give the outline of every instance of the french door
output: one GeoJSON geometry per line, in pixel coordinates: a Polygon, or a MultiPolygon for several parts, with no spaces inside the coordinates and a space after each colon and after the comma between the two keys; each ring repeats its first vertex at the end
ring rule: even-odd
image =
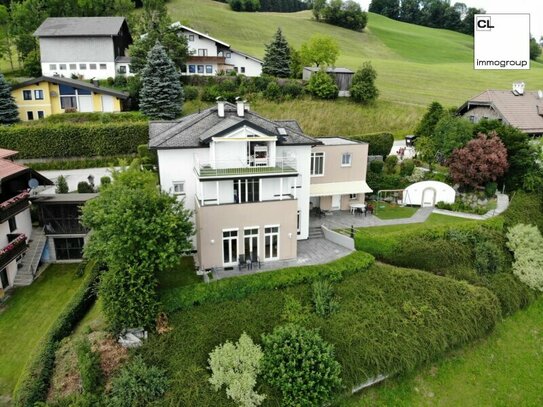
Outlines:
{"type": "Polygon", "coordinates": [[[244,230],[244,252],[247,259],[253,254],[258,255],[259,251],[258,244],[258,240],[259,228],[248,228],[244,230]]]}
{"type": "Polygon", "coordinates": [[[232,266],[237,264],[238,248],[238,230],[224,230],[223,233],[223,266],[232,266]]]}
{"type": "Polygon", "coordinates": [[[265,227],[265,247],[264,260],[275,260],[279,259],[279,226],[271,226],[269,227],[265,227]]]}

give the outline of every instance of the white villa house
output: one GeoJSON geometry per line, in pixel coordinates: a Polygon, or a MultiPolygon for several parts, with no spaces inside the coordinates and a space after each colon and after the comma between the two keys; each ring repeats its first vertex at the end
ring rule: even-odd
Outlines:
{"type": "Polygon", "coordinates": [[[187,38],[190,56],[183,75],[200,75],[211,76],[216,75],[221,72],[227,72],[234,71],[238,73],[253,77],[262,75],[262,61],[254,57],[233,49],[229,44],[176,22],[172,26],[178,28],[179,32],[187,38]]]}
{"type": "Polygon", "coordinates": [[[48,17],[33,34],[39,39],[42,72],[43,76],[62,76],[70,78],[73,74],[86,79],[106,79],[110,77],[114,78],[118,75],[130,75],[130,58],[126,56],[126,51],[132,40],[125,17],[48,17]]]}
{"type": "Polygon", "coordinates": [[[305,135],[296,121],[273,121],[251,112],[244,102],[238,101],[236,105],[220,101],[216,106],[175,121],[154,121],[150,123],[150,148],[157,150],[161,188],[183,200],[186,208],[193,211],[196,233],[194,241],[200,268],[233,267],[243,258],[264,262],[278,260],[295,259],[297,255],[297,241],[309,238],[310,201],[326,210],[348,209],[350,202],[364,203],[365,194],[372,191],[365,183],[368,145],[339,138],[317,139],[305,135]]]}

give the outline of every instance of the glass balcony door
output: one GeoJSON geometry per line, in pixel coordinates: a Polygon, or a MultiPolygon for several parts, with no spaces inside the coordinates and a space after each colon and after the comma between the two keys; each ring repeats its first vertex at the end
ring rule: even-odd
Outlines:
{"type": "Polygon", "coordinates": [[[252,258],[251,256],[254,252],[257,256],[259,252],[258,243],[258,239],[259,229],[257,228],[244,229],[244,253],[247,258],[252,258]]]}
{"type": "Polygon", "coordinates": [[[238,230],[228,230],[223,232],[223,264],[225,267],[230,266],[237,264],[238,248],[238,230]]]}
{"type": "Polygon", "coordinates": [[[279,259],[279,226],[275,226],[271,227],[265,227],[265,254],[264,256],[265,260],[275,260],[279,259]]]}

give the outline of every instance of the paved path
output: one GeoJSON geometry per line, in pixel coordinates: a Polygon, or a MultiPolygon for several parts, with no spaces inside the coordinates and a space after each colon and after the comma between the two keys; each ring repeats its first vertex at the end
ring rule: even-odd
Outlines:
{"type": "Polygon", "coordinates": [[[508,208],[509,204],[509,199],[508,195],[499,193],[497,195],[497,205],[496,209],[488,211],[486,214],[482,215],[445,210],[437,209],[434,210],[434,213],[444,215],[476,220],[485,220],[492,217],[496,216],[504,212],[508,208]]]}

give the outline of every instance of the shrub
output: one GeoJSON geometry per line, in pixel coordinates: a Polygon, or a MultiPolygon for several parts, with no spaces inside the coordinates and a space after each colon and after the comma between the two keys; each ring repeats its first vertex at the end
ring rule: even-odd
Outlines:
{"type": "Polygon", "coordinates": [[[294,99],[300,97],[302,94],[304,89],[302,85],[299,81],[293,80],[288,80],[283,86],[282,88],[282,92],[285,97],[289,99],[294,99]]]}
{"type": "Polygon", "coordinates": [[[0,144],[4,148],[19,151],[19,158],[43,158],[88,157],[110,155],[117,155],[135,153],[137,145],[147,143],[148,139],[148,122],[112,122],[110,123],[83,123],[79,124],[63,123],[56,124],[42,123],[35,125],[17,125],[0,127],[0,144]]]}
{"type": "Polygon", "coordinates": [[[362,68],[359,69],[354,75],[352,81],[352,86],[350,90],[350,93],[353,100],[360,103],[370,103],[376,100],[379,94],[379,92],[375,84],[375,80],[377,76],[377,73],[370,62],[365,62],[362,68]]]}
{"type": "Polygon", "coordinates": [[[199,97],[199,90],[197,87],[193,86],[185,86],[184,89],[184,98],[186,101],[195,100],[199,97]]]}
{"type": "Polygon", "coordinates": [[[285,295],[284,300],[283,311],[281,315],[283,321],[287,323],[292,323],[300,325],[304,325],[308,322],[309,316],[309,311],[308,307],[302,305],[300,301],[294,297],[290,295],[285,295]]]}
{"type": "Polygon", "coordinates": [[[68,115],[64,114],[57,114],[48,116],[44,119],[34,122],[30,122],[23,124],[29,126],[40,126],[43,122],[51,124],[68,123],[80,123],[97,122],[101,123],[134,122],[139,123],[148,121],[143,114],[139,112],[117,112],[113,113],[93,112],[76,112],[68,115]]]}
{"type": "Polygon", "coordinates": [[[373,256],[362,252],[353,252],[353,253],[336,261],[327,264],[293,267],[275,271],[271,273],[261,273],[234,278],[214,281],[208,284],[199,284],[171,289],[163,292],[161,296],[161,301],[165,309],[170,312],[178,310],[188,309],[194,306],[209,303],[213,303],[231,299],[241,299],[259,291],[279,289],[324,278],[334,281],[340,280],[346,275],[368,270],[374,261],[373,256]]]}
{"type": "Polygon", "coordinates": [[[154,366],[148,366],[139,355],[121,369],[119,375],[112,380],[110,397],[108,401],[108,406],[113,407],[145,407],[162,397],[166,391],[167,387],[167,378],[164,370],[154,366]]]}
{"type": "Polygon", "coordinates": [[[410,182],[405,178],[397,174],[376,174],[372,172],[368,172],[367,175],[366,180],[368,184],[375,193],[380,190],[391,189],[402,189],[408,186],[410,182]]]}
{"type": "Polygon", "coordinates": [[[525,284],[520,281],[516,276],[509,272],[503,272],[490,276],[484,281],[484,285],[490,289],[494,293],[495,293],[500,303],[503,317],[509,316],[521,309],[525,308],[533,302],[537,297],[536,292],[532,290],[525,284]]]}
{"type": "Polygon", "coordinates": [[[81,378],[82,388],[85,393],[94,393],[98,391],[101,385],[102,379],[102,373],[100,365],[100,358],[99,354],[91,349],[91,344],[87,337],[84,337],[76,346],[76,351],[78,362],[78,366],[81,378]]]}
{"type": "Polygon", "coordinates": [[[395,155],[389,155],[385,160],[385,165],[384,163],[385,168],[385,172],[389,174],[395,174],[398,161],[398,157],[395,155]]]}
{"type": "Polygon", "coordinates": [[[210,353],[208,361],[212,375],[209,381],[217,392],[223,385],[226,386],[226,395],[238,405],[244,407],[251,407],[260,405],[266,396],[257,393],[254,389],[256,385],[257,377],[260,372],[263,353],[259,345],[254,344],[251,338],[244,331],[235,345],[228,340],[222,345],[218,346],[210,353]]]}
{"type": "Polygon", "coordinates": [[[95,192],[94,189],[88,182],[84,181],[80,181],[77,186],[77,192],[80,193],[93,193],[95,192]]]}
{"type": "Polygon", "coordinates": [[[309,80],[307,87],[308,90],[312,95],[321,99],[334,99],[338,97],[339,90],[332,77],[324,71],[319,71],[312,74],[309,80]]]}
{"type": "Polygon", "coordinates": [[[490,198],[494,196],[496,194],[497,188],[497,183],[495,182],[490,182],[485,185],[485,193],[486,197],[490,198]]]}
{"type": "Polygon", "coordinates": [[[119,75],[115,77],[114,85],[117,87],[123,88],[127,86],[127,79],[126,77],[122,75],[119,75]]]}
{"type": "Polygon", "coordinates": [[[543,208],[542,201],[539,195],[534,193],[529,194],[524,192],[518,191],[511,198],[510,204],[507,210],[503,215],[505,220],[505,227],[510,228],[519,223],[537,225],[541,233],[543,230],[543,208]]]}
{"type": "Polygon", "coordinates": [[[477,243],[475,247],[475,258],[474,262],[477,272],[482,275],[489,274],[494,274],[501,271],[501,267],[502,263],[500,253],[501,249],[492,241],[483,241],[477,243]]]}
{"type": "Polygon", "coordinates": [[[17,383],[14,393],[15,407],[33,407],[36,402],[45,400],[49,387],[50,379],[54,368],[55,354],[61,340],[70,334],[75,327],[93,305],[96,298],[95,284],[98,277],[99,269],[95,263],[89,263],[86,275],[78,291],[54,323],[38,347],[35,355],[26,366],[17,383]]]}
{"type": "Polygon", "coordinates": [[[394,141],[394,136],[390,133],[377,133],[373,134],[369,134],[350,137],[355,140],[360,141],[367,142],[369,145],[369,155],[380,155],[386,157],[390,152],[392,148],[394,141]]]}
{"type": "Polygon", "coordinates": [[[264,97],[269,100],[277,101],[281,100],[282,96],[282,93],[281,88],[278,84],[278,83],[274,81],[269,83],[265,91],[264,92],[264,97]]]}
{"type": "Polygon", "coordinates": [[[369,167],[370,171],[376,174],[381,174],[383,170],[384,164],[384,162],[380,160],[373,160],[372,162],[371,160],[369,167]]]}
{"type": "Polygon", "coordinates": [[[102,176],[100,179],[100,183],[102,187],[106,186],[110,184],[111,184],[111,178],[108,176],[102,176]]]}
{"type": "Polygon", "coordinates": [[[332,285],[329,281],[323,280],[318,280],[313,282],[312,287],[312,297],[314,308],[316,314],[322,317],[326,317],[338,310],[339,304],[334,297],[332,285]]]}
{"type": "Polygon", "coordinates": [[[519,224],[509,229],[507,233],[507,245],[514,255],[513,272],[520,280],[531,288],[536,290],[543,291],[543,253],[540,251],[543,246],[543,237],[537,227],[532,225],[519,224]]]}
{"type": "Polygon", "coordinates": [[[282,394],[282,406],[315,406],[324,405],[331,400],[341,384],[341,365],[335,360],[334,347],[330,344],[324,341],[316,331],[307,329],[293,324],[279,326],[270,334],[263,336],[264,354],[263,370],[266,380],[282,394]]]}
{"type": "Polygon", "coordinates": [[[56,187],[55,192],[58,194],[65,194],[69,192],[69,188],[66,180],[64,176],[63,175],[59,175],[56,181],[56,187]]]}
{"type": "Polygon", "coordinates": [[[404,176],[408,176],[407,177],[412,175],[415,168],[415,165],[412,159],[406,159],[401,162],[400,167],[400,175],[404,176]]]}

